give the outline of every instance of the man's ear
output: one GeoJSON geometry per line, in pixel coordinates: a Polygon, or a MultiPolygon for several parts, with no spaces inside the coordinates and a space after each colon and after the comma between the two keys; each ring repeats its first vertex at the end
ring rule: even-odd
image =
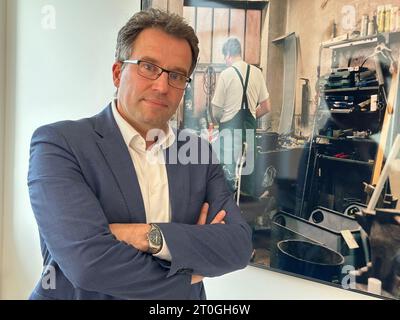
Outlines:
{"type": "Polygon", "coordinates": [[[114,86],[117,88],[119,88],[120,84],[120,81],[122,69],[122,63],[120,62],[115,62],[112,67],[113,79],[114,86]]]}

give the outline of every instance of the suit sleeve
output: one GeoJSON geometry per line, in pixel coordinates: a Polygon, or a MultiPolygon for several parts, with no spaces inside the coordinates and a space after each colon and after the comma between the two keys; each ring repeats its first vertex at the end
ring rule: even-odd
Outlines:
{"type": "Polygon", "coordinates": [[[206,201],[210,204],[209,211],[209,216],[206,225],[194,225],[175,223],[158,224],[162,231],[168,245],[172,258],[169,275],[172,276],[181,270],[188,270],[192,273],[208,277],[214,277],[246,267],[250,259],[252,251],[252,236],[251,229],[241,215],[239,207],[235,203],[232,193],[228,190],[222,168],[219,164],[213,164],[211,160],[207,170],[206,201]],[[218,212],[223,209],[226,211],[225,224],[209,224],[218,212]]]}
{"type": "Polygon", "coordinates": [[[46,126],[38,129],[33,135],[31,143],[28,182],[31,203],[40,232],[51,255],[58,264],[65,275],[74,286],[89,291],[98,292],[124,299],[186,299],[190,296],[191,284],[191,278],[189,274],[178,273],[168,278],[168,270],[161,265],[156,258],[149,254],[141,252],[123,242],[118,241],[110,232],[107,219],[97,198],[86,182],[84,177],[71,149],[66,140],[54,127],[46,126]]]}

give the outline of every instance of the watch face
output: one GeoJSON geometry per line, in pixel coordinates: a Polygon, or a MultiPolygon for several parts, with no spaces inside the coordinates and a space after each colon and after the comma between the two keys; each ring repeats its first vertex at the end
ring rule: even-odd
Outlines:
{"type": "Polygon", "coordinates": [[[150,231],[149,236],[149,240],[155,245],[161,245],[162,241],[161,235],[159,231],[160,230],[154,229],[150,231]]]}

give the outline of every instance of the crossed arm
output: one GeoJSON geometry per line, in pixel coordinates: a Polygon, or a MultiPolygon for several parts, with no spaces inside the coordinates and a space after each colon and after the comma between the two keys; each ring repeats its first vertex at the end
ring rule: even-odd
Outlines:
{"type": "MultiPolygon", "coordinates": [[[[144,252],[148,252],[148,246],[147,235],[150,230],[150,224],[110,224],[110,228],[111,232],[115,235],[118,240],[123,241],[131,245],[140,251],[144,252]]],[[[209,207],[208,203],[204,203],[201,209],[197,225],[205,225],[208,214],[209,207]]],[[[225,224],[224,218],[226,214],[225,210],[220,210],[214,218],[209,224],[219,224],[217,223],[225,224]]],[[[203,280],[204,277],[200,275],[192,275],[191,284],[197,283],[203,280]]]]}
{"type": "MultiPolygon", "coordinates": [[[[212,219],[208,214],[208,205],[203,205],[196,225],[176,222],[159,224],[172,256],[171,264],[167,264],[147,253],[146,235],[148,228],[147,224],[109,225],[107,214],[112,209],[102,207],[94,187],[88,184],[92,177],[92,166],[86,162],[86,155],[74,152],[76,145],[72,147],[58,128],[47,126],[37,130],[32,138],[30,166],[28,181],[31,203],[48,256],[59,265],[66,278],[72,283],[73,287],[127,299],[178,299],[187,298],[191,291],[191,284],[201,281],[202,277],[216,276],[245,267],[251,254],[251,231],[240,215],[239,210],[221,182],[223,178],[223,170],[216,165],[210,165],[207,175],[207,196],[205,200],[210,204],[210,213],[219,213],[212,219]],[[185,269],[194,271],[185,273],[185,269]]],[[[87,152],[101,158],[97,146],[93,144],[93,149],[87,152]]],[[[103,191],[103,196],[112,201],[112,196],[103,191]]],[[[78,137],[85,135],[79,131],[78,137]]]]}

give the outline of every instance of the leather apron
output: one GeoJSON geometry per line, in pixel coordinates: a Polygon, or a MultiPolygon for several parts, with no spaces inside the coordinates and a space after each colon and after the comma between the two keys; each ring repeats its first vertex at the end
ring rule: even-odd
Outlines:
{"type": "MultiPolygon", "coordinates": [[[[253,155],[247,155],[253,157],[253,162],[255,162],[255,132],[257,125],[256,120],[250,110],[248,103],[247,92],[250,70],[250,64],[247,67],[246,77],[245,82],[237,67],[232,66],[238,75],[240,79],[243,89],[242,100],[240,109],[232,119],[228,121],[220,123],[219,128],[220,131],[225,130],[231,130],[232,138],[234,130],[242,130],[242,137],[241,146],[229,146],[221,142],[221,161],[224,165],[223,154],[229,149],[231,151],[231,156],[235,165],[237,164],[237,156],[234,148],[239,148],[242,150],[243,143],[247,141],[248,144],[252,143],[254,145],[248,150],[253,150],[253,155]],[[246,139],[246,130],[250,129],[254,130],[253,139],[249,141],[250,137],[246,139]]],[[[248,195],[255,195],[255,182],[253,178],[253,173],[248,175],[242,175],[241,182],[241,193],[248,195]]],[[[233,165],[230,170],[235,174],[233,165]]]]}

